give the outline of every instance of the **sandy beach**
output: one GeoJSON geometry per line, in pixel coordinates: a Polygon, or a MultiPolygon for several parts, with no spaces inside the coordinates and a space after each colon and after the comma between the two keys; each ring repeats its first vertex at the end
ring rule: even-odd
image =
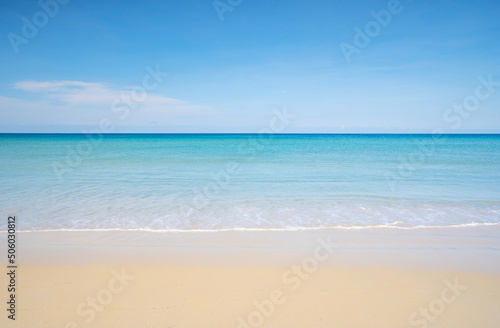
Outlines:
{"type": "MultiPolygon", "coordinates": [[[[19,264],[16,273],[17,284],[16,321],[8,320],[5,311],[0,320],[2,327],[292,327],[496,327],[500,324],[500,227],[465,227],[459,228],[398,229],[327,229],[295,231],[152,232],[138,231],[68,232],[18,232],[19,264]]],[[[0,282],[7,287],[9,276],[4,274],[0,282]]],[[[5,244],[5,234],[0,234],[0,243],[5,244]]]]}
{"type": "Polygon", "coordinates": [[[245,1],[241,0],[145,1],[0,0],[1,25],[0,134],[0,328],[500,328],[500,1],[327,1],[245,1]]]}

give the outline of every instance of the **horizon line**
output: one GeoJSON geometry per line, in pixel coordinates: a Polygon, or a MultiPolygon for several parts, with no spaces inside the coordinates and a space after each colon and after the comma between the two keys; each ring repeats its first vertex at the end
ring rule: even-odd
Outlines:
{"type": "Polygon", "coordinates": [[[33,134],[42,135],[258,135],[262,134],[277,135],[500,135],[500,132],[481,132],[443,133],[408,132],[404,133],[400,132],[362,132],[358,133],[354,132],[345,133],[337,132],[330,132],[326,133],[320,132],[307,132],[273,133],[245,132],[129,132],[107,133],[93,133],[71,132],[0,132],[0,135],[35,135],[33,134]]]}

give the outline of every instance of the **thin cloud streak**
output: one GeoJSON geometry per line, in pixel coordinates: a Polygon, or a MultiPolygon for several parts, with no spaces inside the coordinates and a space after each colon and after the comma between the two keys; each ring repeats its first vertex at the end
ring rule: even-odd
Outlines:
{"type": "MultiPolygon", "coordinates": [[[[21,98],[13,98],[0,96],[0,112],[3,119],[2,124],[38,125],[63,124],[71,125],[92,124],[104,116],[117,115],[112,112],[112,104],[118,100],[129,99],[134,86],[127,86],[119,88],[112,87],[104,83],[76,81],[19,81],[12,86],[16,89],[24,91],[39,99],[29,100],[21,98]]],[[[131,115],[129,120],[125,120],[119,125],[149,125],[152,121],[156,124],[167,124],[176,118],[197,116],[214,115],[218,111],[206,106],[193,105],[187,102],[153,93],[149,93],[140,101],[128,101],[131,109],[131,115]]]]}

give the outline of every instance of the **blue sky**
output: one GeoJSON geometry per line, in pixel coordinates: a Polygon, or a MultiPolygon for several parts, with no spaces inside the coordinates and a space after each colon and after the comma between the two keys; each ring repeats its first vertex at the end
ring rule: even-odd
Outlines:
{"type": "MultiPolygon", "coordinates": [[[[0,132],[83,132],[96,128],[103,119],[111,120],[116,128],[113,132],[257,132],[268,125],[273,110],[285,108],[296,117],[284,132],[323,132],[327,133],[360,132],[432,133],[437,127],[449,133],[471,132],[500,132],[500,86],[483,87],[481,99],[474,105],[475,92],[483,79],[500,82],[500,1],[444,1],[410,0],[334,1],[312,0],[308,1],[220,0],[218,6],[230,6],[232,10],[224,12],[222,21],[212,0],[171,1],[117,1],[71,0],[59,5],[52,18],[44,13],[39,1],[0,1],[1,28],[0,57],[0,132]],[[122,119],[112,109],[117,100],[129,97],[134,87],[143,87],[143,80],[149,73],[147,67],[168,73],[140,99],[128,103],[129,115],[122,119]],[[346,59],[340,45],[345,44],[355,46],[356,26],[366,34],[366,27],[376,24],[368,45],[346,59]],[[40,26],[35,36],[23,34],[24,16],[32,25],[37,18],[40,26]],[[390,13],[390,22],[384,26],[376,21],[371,11],[390,13]],[[453,105],[461,106],[467,98],[469,110],[455,111],[453,105]],[[12,39],[27,41],[13,46],[12,39]],[[394,14],[387,8],[399,8],[394,14]]],[[[48,5],[54,11],[53,0],[41,0],[48,5]]]]}

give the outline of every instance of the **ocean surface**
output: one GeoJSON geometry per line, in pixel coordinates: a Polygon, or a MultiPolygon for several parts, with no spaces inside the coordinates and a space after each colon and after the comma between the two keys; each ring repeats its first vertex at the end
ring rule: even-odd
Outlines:
{"type": "Polygon", "coordinates": [[[0,134],[0,216],[0,227],[5,231],[8,214],[16,214],[18,218],[17,229],[25,231],[54,230],[104,230],[113,229],[171,231],[185,230],[278,229],[303,229],[329,227],[355,228],[380,227],[416,228],[437,226],[500,225],[500,135],[324,135],[188,134],[114,135],[0,134]]]}

